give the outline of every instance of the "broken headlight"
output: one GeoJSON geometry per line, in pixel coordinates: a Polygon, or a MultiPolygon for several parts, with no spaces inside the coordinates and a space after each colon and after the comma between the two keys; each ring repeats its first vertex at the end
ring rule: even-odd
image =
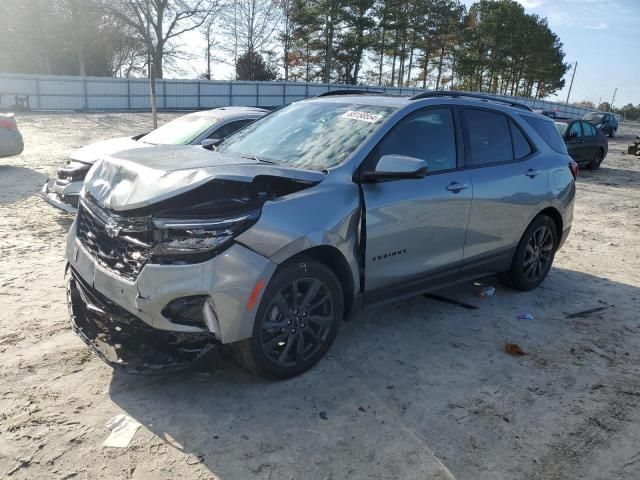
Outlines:
{"type": "Polygon", "coordinates": [[[164,264],[182,264],[203,262],[212,258],[230,245],[235,237],[246,230],[256,222],[260,214],[260,210],[254,210],[233,218],[227,219],[192,219],[186,218],[164,219],[153,219],[154,227],[162,232],[162,239],[152,248],[152,262],[164,264]]]}

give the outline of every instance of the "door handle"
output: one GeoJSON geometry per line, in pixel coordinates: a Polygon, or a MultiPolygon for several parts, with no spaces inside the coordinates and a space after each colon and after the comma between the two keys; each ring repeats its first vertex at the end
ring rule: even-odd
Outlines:
{"type": "Polygon", "coordinates": [[[526,173],[527,176],[531,178],[533,178],[541,174],[543,172],[540,170],[529,169],[526,173]]]}
{"type": "Polygon", "coordinates": [[[469,185],[465,183],[466,184],[462,184],[457,182],[453,182],[447,186],[446,189],[455,193],[456,193],[469,187],[469,185]]]}

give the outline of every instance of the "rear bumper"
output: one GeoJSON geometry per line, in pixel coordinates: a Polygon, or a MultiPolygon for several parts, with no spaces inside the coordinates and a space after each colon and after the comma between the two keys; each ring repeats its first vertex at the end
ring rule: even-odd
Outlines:
{"type": "Polygon", "coordinates": [[[216,341],[212,333],[195,333],[173,332],[154,329],[138,318],[117,305],[86,283],[75,271],[69,268],[67,286],[67,299],[72,327],[76,334],[104,361],[113,368],[135,374],[154,374],[167,373],[187,369],[196,363],[215,347],[216,341]]]}
{"type": "Polygon", "coordinates": [[[74,214],[77,212],[77,208],[80,192],[84,183],[81,181],[62,184],[57,180],[51,179],[46,182],[41,189],[40,194],[44,201],[52,206],[68,213],[74,214]]]}

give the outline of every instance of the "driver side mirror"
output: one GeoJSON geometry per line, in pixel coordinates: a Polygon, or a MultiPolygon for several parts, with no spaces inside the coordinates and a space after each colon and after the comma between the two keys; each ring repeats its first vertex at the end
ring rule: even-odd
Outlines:
{"type": "Polygon", "coordinates": [[[207,149],[211,149],[219,144],[224,139],[220,138],[210,138],[203,140],[201,143],[202,147],[207,149]]]}
{"type": "Polygon", "coordinates": [[[373,171],[365,171],[361,173],[361,180],[367,182],[374,182],[390,180],[407,179],[416,179],[425,177],[428,171],[427,161],[413,157],[403,155],[389,154],[381,157],[378,163],[373,171]]]}

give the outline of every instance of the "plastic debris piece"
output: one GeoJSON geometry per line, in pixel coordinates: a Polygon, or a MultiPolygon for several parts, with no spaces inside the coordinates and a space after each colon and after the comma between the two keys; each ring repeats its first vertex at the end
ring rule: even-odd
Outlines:
{"type": "Polygon", "coordinates": [[[522,320],[534,320],[534,316],[532,314],[528,313],[524,313],[522,314],[518,314],[517,319],[522,320]]]}
{"type": "Polygon", "coordinates": [[[127,448],[141,424],[129,416],[122,414],[118,414],[107,422],[106,426],[112,432],[103,443],[103,447],[127,448]]]}
{"type": "Polygon", "coordinates": [[[489,286],[482,288],[479,293],[479,296],[484,298],[485,297],[489,297],[494,296],[496,291],[495,287],[489,286]]]}
{"type": "Polygon", "coordinates": [[[608,306],[598,307],[594,308],[574,313],[568,314],[566,316],[567,319],[572,318],[585,317],[591,314],[600,312],[604,310],[608,309],[614,306],[615,305],[606,305],[608,306]]]}
{"type": "Polygon", "coordinates": [[[521,356],[526,354],[518,344],[512,343],[506,343],[504,348],[505,352],[513,356],[521,356]]]}

